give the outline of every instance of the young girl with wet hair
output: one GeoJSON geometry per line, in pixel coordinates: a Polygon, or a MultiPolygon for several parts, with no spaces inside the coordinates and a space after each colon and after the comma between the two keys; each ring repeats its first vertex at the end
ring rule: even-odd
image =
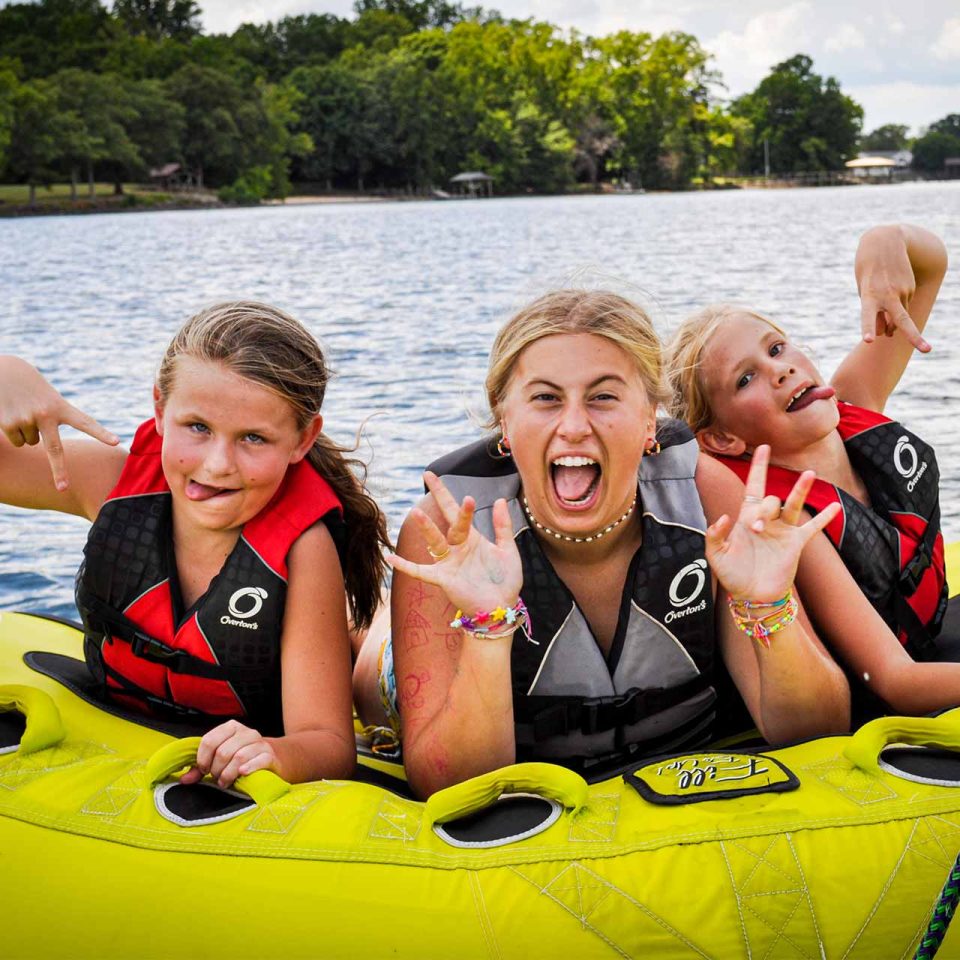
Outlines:
{"type": "Polygon", "coordinates": [[[322,432],[321,407],[329,374],[320,346],[302,325],[278,309],[255,302],[224,303],[197,314],[176,334],[162,361],[153,394],[155,416],[139,427],[128,454],[114,436],[60,396],[32,366],[12,356],[0,359],[0,500],[13,505],[77,514],[93,521],[77,582],[77,604],[84,622],[86,659],[103,696],[123,706],[164,718],[181,718],[214,726],[202,739],[195,768],[183,778],[190,783],[208,773],[224,787],[239,777],[267,767],[291,782],[351,775],[356,759],[351,710],[351,662],[347,607],[357,628],[368,627],[379,604],[386,530],[384,518],[355,473],[358,464],[322,432]],[[96,440],[59,440],[62,423],[81,430],[96,440]]]}
{"type": "Polygon", "coordinates": [[[913,715],[960,703],[960,665],[916,662],[956,658],[938,640],[947,599],[943,543],[940,531],[938,469],[933,450],[920,438],[882,413],[914,350],[930,351],[922,334],[947,268],[946,248],[933,233],[912,225],[874,227],[861,238],[856,257],[856,276],[862,303],[862,337],[828,383],[808,356],[774,322],[752,311],[728,305],[707,308],[684,322],[668,346],[668,370],[673,390],[672,412],[691,426],[703,448],[743,479],[759,444],[770,446],[769,490],[783,499],[801,470],[814,469],[818,478],[807,495],[805,509],[813,514],[839,503],[838,516],[805,549],[796,582],[821,636],[850,671],[860,719],[888,708],[913,715]]]}

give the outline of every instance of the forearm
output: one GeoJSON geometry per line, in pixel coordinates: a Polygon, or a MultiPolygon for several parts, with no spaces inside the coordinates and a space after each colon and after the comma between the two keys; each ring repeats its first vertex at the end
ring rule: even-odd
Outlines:
{"type": "Polygon", "coordinates": [[[310,729],[290,733],[278,738],[264,738],[272,747],[276,760],[275,772],[289,783],[298,783],[323,779],[348,779],[353,775],[356,765],[356,745],[352,736],[348,738],[335,731],[310,729]]]}
{"type": "Polygon", "coordinates": [[[443,689],[431,689],[434,683],[429,670],[413,671],[398,677],[401,706],[405,765],[411,786],[418,795],[426,797],[440,789],[515,762],[515,740],[510,670],[511,638],[492,640],[469,636],[451,637],[450,641],[460,643],[456,664],[443,689]],[[435,708],[429,714],[425,708],[431,701],[435,708]]]}
{"type": "Polygon", "coordinates": [[[869,687],[897,713],[905,715],[921,715],[960,705],[960,663],[916,662],[905,655],[892,663],[885,663],[875,675],[869,675],[869,687]]]}
{"type": "Polygon", "coordinates": [[[946,248],[942,240],[932,232],[916,225],[902,224],[899,229],[903,238],[918,287],[922,286],[935,285],[937,289],[944,278],[948,265],[948,257],[946,248]]]}
{"type": "Polygon", "coordinates": [[[837,665],[814,645],[802,621],[798,619],[771,637],[770,648],[756,647],[756,654],[760,686],[758,715],[754,718],[767,741],[775,743],[815,736],[848,732],[850,724],[850,703],[849,690],[845,677],[837,665]]]}

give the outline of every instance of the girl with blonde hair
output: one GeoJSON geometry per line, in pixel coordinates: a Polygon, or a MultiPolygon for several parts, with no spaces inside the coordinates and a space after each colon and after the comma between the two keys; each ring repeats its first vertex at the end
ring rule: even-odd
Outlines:
{"type": "Polygon", "coordinates": [[[186,323],[166,350],[153,391],[154,416],[139,427],[128,453],[115,436],[68,402],[30,365],[14,357],[0,357],[0,500],[21,507],[56,510],[86,517],[92,524],[77,582],[77,604],[84,622],[86,659],[102,696],[120,706],[156,717],[191,720],[209,727],[185,783],[209,774],[223,787],[258,769],[270,768],[289,781],[350,776],[356,760],[351,711],[351,665],[347,605],[358,628],[368,626],[378,605],[386,534],[384,518],[354,472],[356,466],[322,431],[321,405],[329,375],[320,346],[301,324],[276,308],[253,302],[232,302],[202,311],[186,323]],[[60,425],[78,428],[94,440],[59,440],[60,425]]]}
{"type": "Polygon", "coordinates": [[[857,720],[888,709],[915,715],[960,703],[960,665],[918,662],[955,658],[938,638],[947,602],[943,541],[940,531],[938,468],[932,447],[884,414],[884,408],[914,351],[930,351],[922,334],[946,272],[945,246],[933,233],[912,225],[874,227],[861,238],[854,265],[862,303],[862,337],[828,383],[808,356],[774,322],[755,312],[728,305],[708,308],[688,319],[667,347],[673,414],[687,421],[705,451],[743,479],[762,444],[770,450],[769,490],[783,499],[801,470],[815,469],[817,476],[804,501],[807,514],[836,509],[834,519],[805,548],[797,580],[819,634],[847,669],[853,682],[857,720]]]}

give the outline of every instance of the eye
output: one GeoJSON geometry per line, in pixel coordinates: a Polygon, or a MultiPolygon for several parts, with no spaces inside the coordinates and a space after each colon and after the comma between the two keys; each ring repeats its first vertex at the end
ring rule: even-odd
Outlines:
{"type": "Polygon", "coordinates": [[[209,433],[209,428],[204,423],[197,421],[188,424],[187,426],[189,431],[199,434],[205,434],[209,433]]]}
{"type": "Polygon", "coordinates": [[[785,348],[785,343],[781,341],[776,342],[772,343],[769,349],[769,354],[771,357],[775,357],[782,353],[785,348]]]}
{"type": "Polygon", "coordinates": [[[249,443],[257,445],[264,444],[267,442],[266,438],[256,433],[249,433],[244,436],[244,440],[249,443]]]}
{"type": "Polygon", "coordinates": [[[752,372],[743,374],[737,381],[736,384],[736,389],[739,390],[747,386],[751,381],[754,375],[752,372]]]}
{"type": "Polygon", "coordinates": [[[615,394],[608,392],[600,392],[591,398],[593,401],[602,402],[616,401],[618,398],[615,394]]]}
{"type": "Polygon", "coordinates": [[[545,391],[533,394],[531,398],[532,402],[547,403],[557,402],[558,398],[556,394],[545,391]]]}

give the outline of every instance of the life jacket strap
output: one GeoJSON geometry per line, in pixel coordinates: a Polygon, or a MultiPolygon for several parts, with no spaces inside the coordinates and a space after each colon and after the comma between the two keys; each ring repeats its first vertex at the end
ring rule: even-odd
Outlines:
{"type": "Polygon", "coordinates": [[[87,610],[86,625],[102,633],[109,643],[110,638],[128,643],[134,656],[159,665],[174,673],[227,682],[249,682],[262,677],[265,667],[226,666],[204,660],[184,650],[176,648],[144,632],[126,616],[117,612],[95,597],[88,596],[83,599],[87,610]]]}
{"type": "Polygon", "coordinates": [[[914,554],[910,561],[900,573],[898,584],[900,593],[905,597],[910,597],[916,592],[927,570],[933,563],[933,552],[937,537],[940,531],[940,508],[938,503],[928,520],[926,528],[914,554]]]}
{"type": "Polygon", "coordinates": [[[549,738],[577,733],[590,735],[624,727],[686,701],[709,686],[708,678],[701,675],[676,687],[652,689],[632,688],[622,694],[590,698],[527,697],[521,702],[523,715],[516,724],[516,739],[518,744],[538,743],[549,738]]]}

